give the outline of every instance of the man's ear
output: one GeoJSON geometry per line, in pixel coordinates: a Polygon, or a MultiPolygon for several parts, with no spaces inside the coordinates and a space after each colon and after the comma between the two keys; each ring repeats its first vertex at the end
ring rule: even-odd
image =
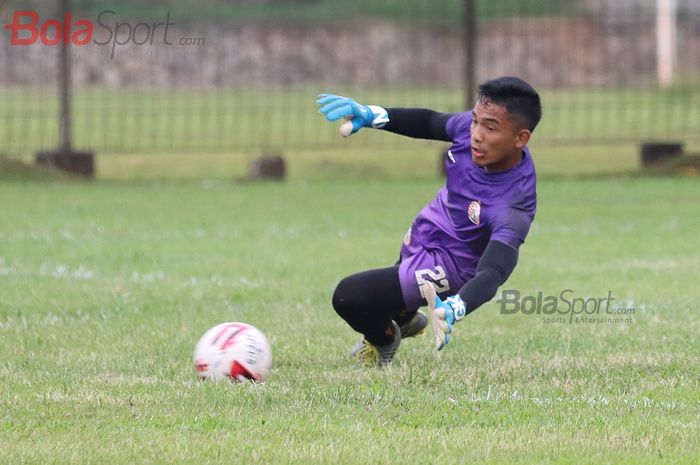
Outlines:
{"type": "Polygon", "coordinates": [[[530,130],[526,129],[522,129],[517,132],[516,137],[515,144],[516,148],[521,149],[528,143],[530,139],[532,134],[530,130]]]}

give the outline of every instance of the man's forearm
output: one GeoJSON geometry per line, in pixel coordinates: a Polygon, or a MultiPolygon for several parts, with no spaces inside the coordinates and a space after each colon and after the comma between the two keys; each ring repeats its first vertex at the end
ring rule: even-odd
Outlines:
{"type": "Polygon", "coordinates": [[[503,284],[516,266],[518,257],[518,251],[507,245],[497,241],[491,241],[488,245],[486,250],[479,263],[476,275],[459,290],[458,294],[464,302],[466,307],[467,313],[471,313],[484,303],[492,299],[495,295],[499,286],[503,284]]]}
{"type": "Polygon", "coordinates": [[[434,140],[451,141],[447,133],[446,126],[448,120],[453,114],[441,113],[430,109],[414,108],[387,108],[389,121],[382,129],[398,134],[414,138],[434,140]]]}

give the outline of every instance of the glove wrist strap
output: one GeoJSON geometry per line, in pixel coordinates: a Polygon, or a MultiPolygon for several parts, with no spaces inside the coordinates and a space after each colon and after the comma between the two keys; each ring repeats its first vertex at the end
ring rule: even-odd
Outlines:
{"type": "Polygon", "coordinates": [[[384,127],[389,121],[388,113],[386,109],[382,107],[374,105],[367,105],[373,116],[373,119],[370,124],[372,128],[380,129],[384,127]]]}
{"type": "Polygon", "coordinates": [[[458,293],[457,295],[447,298],[445,302],[452,307],[455,319],[456,322],[462,319],[466,316],[466,307],[464,302],[458,293]]]}

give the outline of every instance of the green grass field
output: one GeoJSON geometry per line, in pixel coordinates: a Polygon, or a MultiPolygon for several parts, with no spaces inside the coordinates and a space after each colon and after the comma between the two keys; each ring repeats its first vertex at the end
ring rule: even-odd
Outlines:
{"type": "MultiPolygon", "coordinates": [[[[366,169],[367,156],[300,154],[291,159],[290,180],[282,184],[233,183],[227,178],[241,165],[222,156],[169,158],[169,180],[150,157],[102,157],[100,182],[23,181],[27,176],[0,176],[0,444],[0,464],[230,464],[563,463],[696,463],[700,454],[700,324],[697,317],[700,213],[700,186],[696,178],[628,177],[581,178],[541,177],[538,214],[516,270],[504,288],[528,294],[557,294],[568,287],[579,296],[604,297],[610,290],[618,306],[635,309],[629,321],[600,323],[547,323],[535,315],[501,315],[496,303],[489,303],[456,326],[454,341],[438,358],[426,337],[404,342],[390,371],[369,370],[354,366],[346,356],[357,336],[334,314],[329,302],[336,282],[349,273],[394,262],[403,233],[418,210],[432,197],[441,182],[420,167],[380,161],[366,169]],[[269,381],[259,385],[198,382],[191,361],[194,344],[207,327],[230,319],[252,323],[269,335],[275,361],[269,381]]],[[[560,172],[554,154],[537,159],[540,172],[560,172]]],[[[568,163],[593,163],[574,153],[568,163]]]]}
{"type": "MultiPolygon", "coordinates": [[[[398,106],[425,107],[447,112],[462,111],[465,107],[461,91],[451,89],[397,87],[389,89],[325,88],[265,89],[221,89],[215,90],[163,88],[117,89],[87,88],[75,90],[73,106],[74,112],[73,135],[75,148],[93,149],[100,153],[207,153],[237,150],[290,150],[313,147],[335,149],[350,145],[339,137],[336,125],[329,125],[316,111],[315,99],[319,92],[332,92],[352,96],[362,102],[377,102],[387,107],[398,106]]],[[[636,89],[542,91],[543,117],[533,139],[536,145],[601,143],[614,145],[642,140],[697,140],[700,133],[700,94],[694,87],[660,91],[636,89]]],[[[29,154],[58,145],[58,99],[53,89],[37,88],[1,88],[0,93],[0,150],[12,154],[29,154]]],[[[364,131],[353,137],[351,147],[356,150],[360,147],[373,151],[381,148],[413,150],[417,143],[396,136],[364,131]]]]}
{"type": "MultiPolygon", "coordinates": [[[[358,0],[352,2],[340,2],[332,0],[289,0],[255,1],[189,0],[154,0],[147,2],[140,0],[123,0],[118,4],[105,0],[72,0],[73,10],[81,12],[84,17],[95,17],[102,11],[109,9],[115,11],[120,19],[138,19],[144,21],[162,21],[168,12],[176,23],[222,22],[226,23],[267,22],[312,24],[353,19],[379,19],[411,23],[426,22],[447,27],[457,27],[460,22],[463,4],[462,0],[434,0],[430,3],[423,0],[358,0]]],[[[511,2],[476,2],[476,10],[480,20],[518,16],[562,15],[568,13],[591,12],[586,5],[579,5],[573,0],[520,0],[511,2]]],[[[9,0],[10,6],[17,4],[49,14],[54,5],[41,0],[9,0]]]]}

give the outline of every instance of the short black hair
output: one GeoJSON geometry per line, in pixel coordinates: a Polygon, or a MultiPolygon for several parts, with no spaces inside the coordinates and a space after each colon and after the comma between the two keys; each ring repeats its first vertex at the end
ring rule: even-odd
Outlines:
{"type": "Polygon", "coordinates": [[[478,100],[483,103],[490,102],[503,106],[511,117],[511,119],[519,128],[526,128],[533,132],[541,118],[541,104],[539,95],[532,86],[520,78],[509,76],[504,76],[484,82],[479,85],[479,93],[478,100]]]}

